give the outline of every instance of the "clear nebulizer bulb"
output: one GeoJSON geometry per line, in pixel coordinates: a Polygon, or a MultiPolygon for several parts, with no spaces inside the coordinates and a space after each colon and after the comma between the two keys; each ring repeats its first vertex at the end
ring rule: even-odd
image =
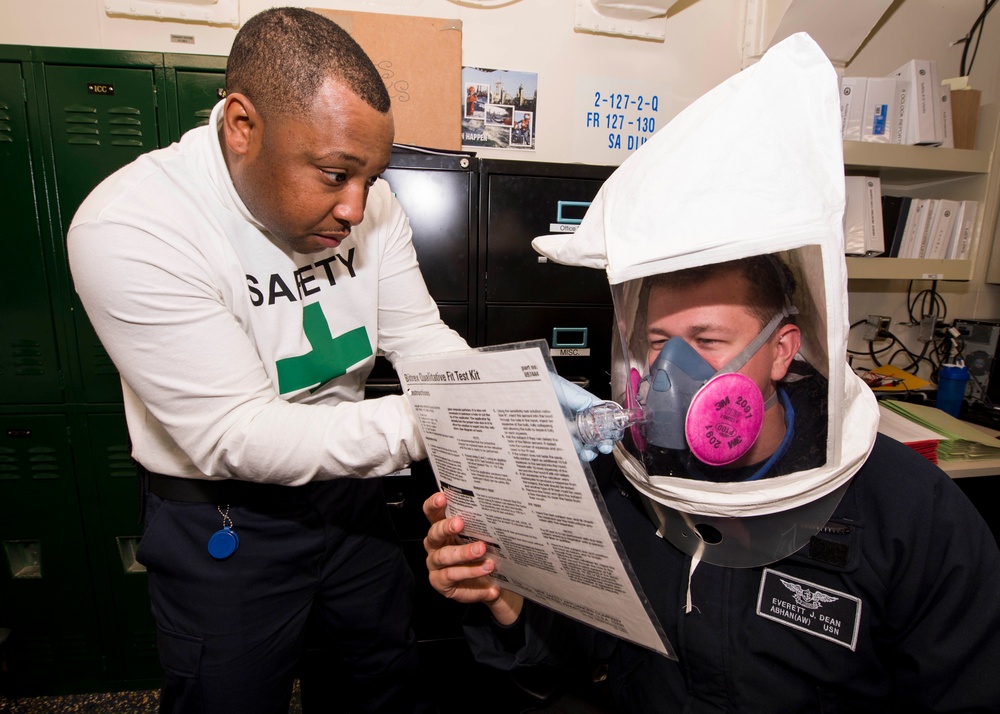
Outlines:
{"type": "Polygon", "coordinates": [[[623,438],[625,430],[644,421],[644,417],[641,408],[626,409],[614,401],[604,401],[592,405],[586,409],[579,411],[576,418],[578,434],[582,443],[586,446],[596,446],[604,442],[613,441],[619,441],[623,438]]]}

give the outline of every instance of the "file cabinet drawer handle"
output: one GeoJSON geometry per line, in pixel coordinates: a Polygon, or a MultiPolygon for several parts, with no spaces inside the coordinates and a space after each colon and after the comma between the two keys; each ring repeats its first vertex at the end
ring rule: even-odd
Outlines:
{"type": "Polygon", "coordinates": [[[557,223],[580,224],[585,211],[591,204],[591,202],[571,201],[558,200],[557,203],[557,223]],[[584,210],[575,210],[571,212],[574,215],[578,215],[581,217],[570,217],[570,215],[564,215],[564,209],[571,208],[578,209],[582,208],[584,210]]]}
{"type": "Polygon", "coordinates": [[[562,348],[579,348],[586,347],[588,343],[588,327],[555,327],[552,332],[551,347],[555,349],[562,348]]]}

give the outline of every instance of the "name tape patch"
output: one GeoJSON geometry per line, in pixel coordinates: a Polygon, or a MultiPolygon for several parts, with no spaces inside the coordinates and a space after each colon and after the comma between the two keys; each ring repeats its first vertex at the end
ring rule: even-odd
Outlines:
{"type": "Polygon", "coordinates": [[[862,604],[859,598],[770,569],[765,568],[760,584],[756,612],[759,616],[855,650],[860,624],[862,604]]]}

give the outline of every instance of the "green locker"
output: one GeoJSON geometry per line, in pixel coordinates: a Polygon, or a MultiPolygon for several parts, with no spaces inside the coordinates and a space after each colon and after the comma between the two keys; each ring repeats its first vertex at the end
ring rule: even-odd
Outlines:
{"type": "Polygon", "coordinates": [[[142,154],[158,147],[155,76],[152,69],[134,68],[43,65],[45,92],[48,106],[59,213],[64,232],[80,203],[101,180],[142,154]]]}
{"type": "Polygon", "coordinates": [[[212,110],[216,103],[224,97],[226,57],[173,54],[168,54],[163,56],[166,72],[167,94],[169,104],[168,118],[172,140],[177,140],[190,129],[207,124],[212,110]]]}
{"type": "Polygon", "coordinates": [[[8,658],[11,681],[24,693],[62,691],[97,686],[104,676],[103,645],[79,503],[66,415],[0,414],[0,621],[12,630],[8,658]]]}
{"type": "MultiPolygon", "coordinates": [[[[55,324],[50,298],[51,286],[46,264],[45,242],[49,234],[44,205],[35,200],[42,184],[37,150],[29,137],[26,66],[21,61],[0,61],[0,194],[3,198],[5,218],[0,233],[3,258],[0,262],[0,404],[49,404],[62,402],[64,396],[60,377],[55,324]]],[[[18,53],[6,52],[7,58],[18,53]]]]}
{"type": "Polygon", "coordinates": [[[131,458],[125,417],[122,413],[87,414],[86,436],[88,464],[86,473],[96,491],[100,515],[98,533],[95,537],[107,566],[111,597],[109,602],[100,604],[106,609],[104,620],[109,623],[114,642],[109,660],[109,674],[124,681],[157,680],[161,675],[156,646],[156,632],[148,597],[148,582],[144,567],[134,560],[142,529],[139,507],[139,489],[135,465],[131,458]]]}
{"type": "MultiPolygon", "coordinates": [[[[166,134],[157,115],[157,85],[163,85],[162,55],[148,53],[119,53],[49,48],[36,48],[32,56],[40,65],[39,107],[51,154],[53,194],[56,198],[54,221],[59,239],[56,243],[57,257],[68,274],[63,241],[76,209],[93,188],[111,173],[143,154],[159,147],[166,134]]],[[[89,403],[121,402],[121,392],[117,372],[94,332],[75,294],[69,286],[70,295],[64,296],[75,341],[77,359],[74,385],[75,397],[89,403]]]]}
{"type": "Polygon", "coordinates": [[[133,559],[141,532],[135,469],[131,460],[117,372],[97,338],[72,287],[64,236],[80,203],[99,182],[123,165],[205,123],[224,91],[225,57],[0,45],[0,190],[8,218],[0,235],[3,257],[0,266],[0,625],[13,629],[7,652],[11,687],[19,693],[50,693],[156,687],[161,677],[144,568],[133,559]]]}

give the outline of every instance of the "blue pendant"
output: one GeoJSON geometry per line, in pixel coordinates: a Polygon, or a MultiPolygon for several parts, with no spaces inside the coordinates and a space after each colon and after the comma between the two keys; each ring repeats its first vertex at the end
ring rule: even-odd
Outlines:
{"type": "Polygon", "coordinates": [[[229,526],[225,526],[224,528],[214,533],[208,543],[208,550],[211,556],[218,560],[224,560],[232,556],[239,546],[239,537],[229,526]]]}

